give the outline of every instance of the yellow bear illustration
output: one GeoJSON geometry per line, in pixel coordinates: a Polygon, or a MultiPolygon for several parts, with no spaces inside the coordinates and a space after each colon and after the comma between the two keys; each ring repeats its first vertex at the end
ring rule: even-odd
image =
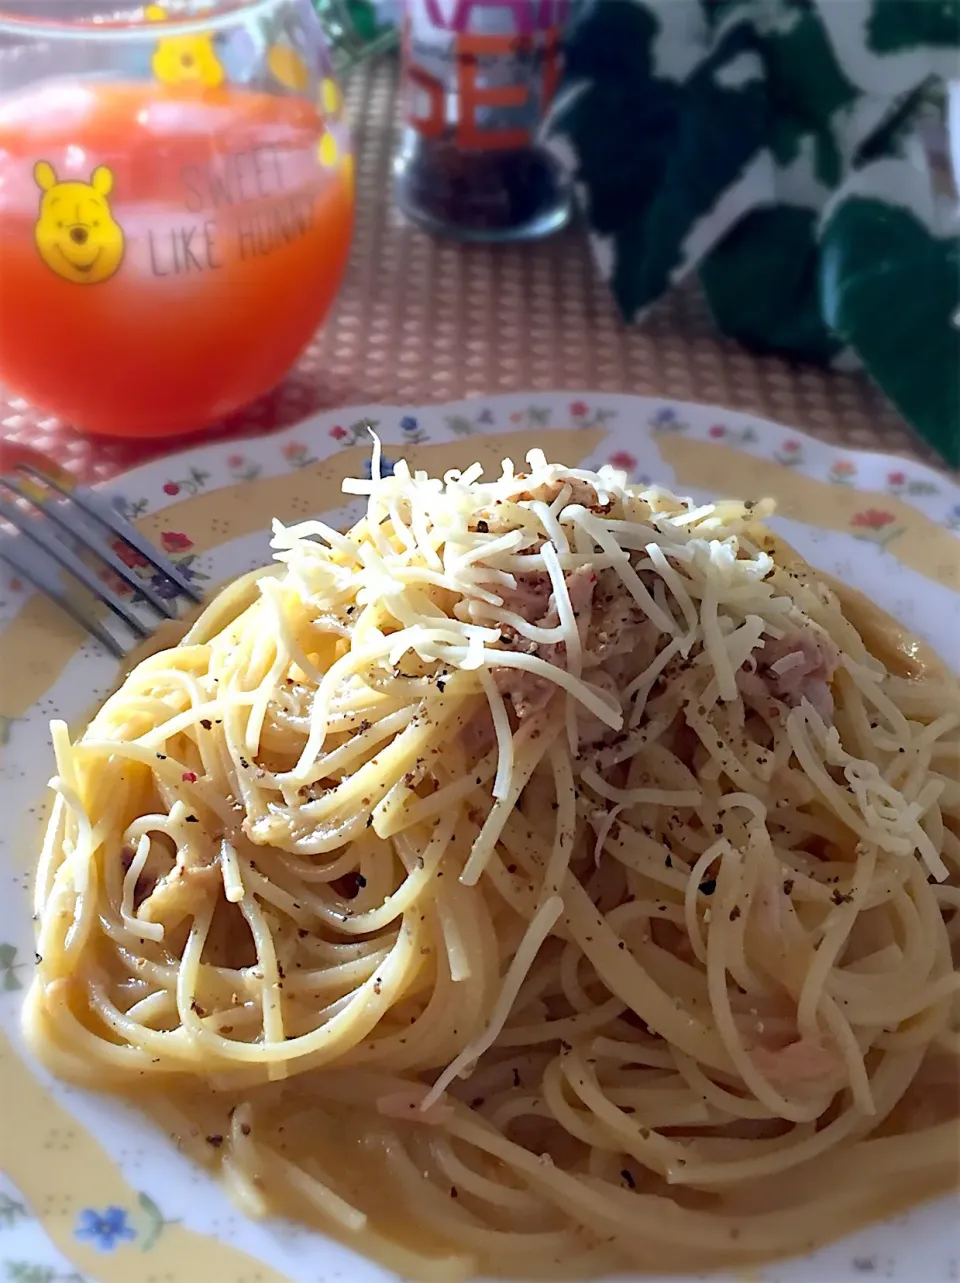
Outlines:
{"type": "MultiPolygon", "coordinates": [[[[194,82],[206,87],[218,87],[226,76],[214,48],[213,35],[208,32],[189,35],[163,37],[159,38],[151,63],[154,74],[164,84],[176,85],[194,82]]],[[[161,22],[168,18],[167,10],[152,4],[145,7],[144,14],[148,21],[161,22]]]]}
{"type": "Polygon", "coordinates": [[[59,181],[52,165],[40,160],[34,167],[34,178],[42,193],[39,215],[35,228],[35,242],[42,258],[48,267],[66,280],[80,284],[94,284],[106,281],[116,273],[123,259],[125,241],[123,230],[114,218],[108,199],[114,180],[110,168],[100,165],[92,171],[90,183],[79,181],[59,181]]]}

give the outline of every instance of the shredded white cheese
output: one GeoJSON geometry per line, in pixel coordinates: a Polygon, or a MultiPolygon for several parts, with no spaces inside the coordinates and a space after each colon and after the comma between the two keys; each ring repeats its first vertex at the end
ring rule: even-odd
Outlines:
{"type": "MultiPolygon", "coordinates": [[[[711,706],[721,700],[733,728],[745,726],[741,682],[764,680],[756,660],[767,640],[787,642],[770,669],[777,680],[801,669],[818,637],[794,593],[777,593],[774,560],[745,535],[752,517],[769,511],[725,501],[701,506],[656,487],[637,489],[610,467],[591,470],[548,463],[541,450],[530,451],[525,474],[505,459],[500,476],[487,481],[478,463],[433,479],[400,459],[391,476],[383,475],[381,445],[375,438],[370,480],[345,481],[344,492],[367,497],[367,516],[346,536],[315,520],[274,529],[273,547],[299,582],[356,603],[360,615],[343,626],[351,641],[318,682],[306,744],[297,767],[279,778],[286,792],[308,782],[321,755],[336,693],[377,665],[446,675],[460,669],[484,698],[496,744],[493,804],[482,823],[461,877],[468,886],[480,877],[541,750],[525,737],[519,701],[543,708],[549,690],[563,697],[563,724],[575,762],[586,730],[599,726],[628,737],[641,721],[658,680],[668,676],[673,660],[709,675],[686,718],[711,754],[701,773],[705,781],[724,771],[743,787],[768,781],[778,759],[774,751],[753,743],[748,752],[722,743],[711,723],[711,706]],[[653,642],[647,667],[621,691],[605,669],[602,651],[611,637],[591,638],[591,622],[620,594],[612,628],[634,631],[638,645],[653,642]],[[574,576],[591,574],[589,609],[575,610],[574,576]],[[806,643],[791,649],[792,633],[807,627],[806,643]],[[598,576],[604,576],[604,598],[598,600],[598,576]]],[[[923,822],[935,800],[913,796],[841,749],[838,735],[806,704],[790,709],[783,725],[787,747],[842,821],[862,838],[893,854],[919,854],[933,874],[942,877],[943,863],[923,822]],[[841,768],[841,784],[826,767],[841,768]]],[[[692,788],[616,787],[587,754],[575,771],[596,796],[618,805],[698,805],[703,793],[692,788]]],[[[894,734],[911,743],[914,732],[879,688],[878,674],[843,653],[839,660],[894,734]]],[[[246,741],[258,739],[264,703],[252,695],[246,741]]],[[[243,898],[228,856],[221,861],[231,897],[243,898]]],[[[292,653],[291,636],[281,635],[282,647],[307,673],[311,657],[292,653]]],[[[403,793],[411,807],[428,805],[403,793]]],[[[61,788],[69,804],[69,778],[61,788]]]]}

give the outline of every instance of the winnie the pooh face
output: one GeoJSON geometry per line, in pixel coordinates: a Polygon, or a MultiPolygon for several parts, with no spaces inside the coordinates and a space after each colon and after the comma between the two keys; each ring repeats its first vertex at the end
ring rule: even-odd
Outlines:
{"type": "MultiPolygon", "coordinates": [[[[224,70],[215,52],[212,35],[200,33],[194,35],[171,36],[159,38],[151,63],[154,74],[161,83],[172,85],[193,83],[212,88],[220,85],[224,79],[224,70]]],[[[148,21],[162,22],[168,17],[166,10],[156,5],[148,5],[143,12],[148,21]]]]}
{"type": "Polygon", "coordinates": [[[39,215],[35,228],[35,242],[43,260],[56,274],[73,283],[90,285],[104,282],[114,275],[121,263],[124,251],[124,232],[114,218],[108,200],[113,184],[113,173],[105,166],[98,166],[93,172],[89,183],[78,181],[59,181],[52,166],[43,160],[34,167],[34,178],[42,192],[39,215]]]}

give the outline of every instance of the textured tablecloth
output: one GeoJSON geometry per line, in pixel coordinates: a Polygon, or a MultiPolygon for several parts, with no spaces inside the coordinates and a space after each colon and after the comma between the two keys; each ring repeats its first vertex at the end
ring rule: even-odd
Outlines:
{"type": "Polygon", "coordinates": [[[582,231],[576,228],[534,245],[489,247],[433,239],[403,222],[391,201],[391,159],[398,126],[396,65],[389,59],[356,70],[347,88],[357,151],[358,214],[352,256],[345,284],[331,316],[282,386],[224,424],[190,437],[142,442],[84,436],[0,390],[2,435],[42,449],[87,480],[101,480],[151,458],[219,437],[256,435],[298,421],[317,409],[360,403],[420,404],[509,391],[560,389],[639,393],[706,402],[757,412],[833,442],[936,461],[877,390],[862,375],[827,372],[753,354],[717,334],[695,288],[677,290],[640,329],[622,326],[593,266],[582,231]]]}

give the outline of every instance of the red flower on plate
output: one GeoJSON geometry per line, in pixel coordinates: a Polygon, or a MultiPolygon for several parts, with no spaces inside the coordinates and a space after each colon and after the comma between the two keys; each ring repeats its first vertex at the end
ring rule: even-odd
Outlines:
{"type": "Polygon", "coordinates": [[[113,550],[119,559],[127,566],[134,569],[147,566],[147,560],[142,554],[122,540],[118,539],[113,541],[112,546],[113,550]]]}
{"type": "Polygon", "coordinates": [[[792,438],[785,441],[782,448],[785,453],[792,454],[798,453],[801,449],[801,442],[792,438]]]}
{"type": "Polygon", "coordinates": [[[587,415],[588,411],[588,407],[585,402],[577,400],[571,403],[568,409],[573,417],[583,417],[587,415]]]}
{"type": "Polygon", "coordinates": [[[9,587],[11,591],[18,592],[22,590],[23,586],[23,582],[17,577],[12,577],[9,582],[9,587]]]}
{"type": "Polygon", "coordinates": [[[228,467],[235,469],[241,468],[245,462],[245,457],[241,454],[233,454],[228,456],[226,462],[228,467]]]}
{"type": "Polygon", "coordinates": [[[906,482],[906,476],[904,472],[900,471],[897,471],[888,473],[888,484],[895,486],[903,486],[906,482]]]}
{"type": "Polygon", "coordinates": [[[306,447],[300,443],[296,442],[287,442],[282,448],[282,453],[285,458],[290,461],[297,460],[306,454],[306,447]]]}
{"type": "Polygon", "coordinates": [[[180,490],[179,486],[176,482],[168,481],[162,487],[164,493],[170,496],[174,496],[178,494],[180,490]]]}
{"type": "Polygon", "coordinates": [[[110,569],[105,567],[98,572],[98,578],[105,584],[107,588],[120,597],[128,597],[133,591],[132,586],[110,569]]]}
{"type": "Polygon", "coordinates": [[[186,535],[180,532],[166,531],[161,533],[161,541],[164,551],[169,552],[174,552],[185,551],[193,546],[193,541],[186,535]]]}
{"type": "Polygon", "coordinates": [[[853,475],[856,471],[856,465],[851,461],[842,459],[835,462],[831,468],[832,475],[846,476],[853,475]]]}
{"type": "Polygon", "coordinates": [[[347,431],[344,427],[337,425],[330,429],[329,435],[336,440],[342,440],[348,435],[347,431]]]}
{"type": "Polygon", "coordinates": [[[879,530],[895,521],[897,517],[892,513],[881,509],[870,508],[854,514],[851,519],[851,525],[855,527],[872,530],[879,530]]]}
{"type": "Polygon", "coordinates": [[[632,472],[637,466],[637,459],[627,451],[619,451],[610,456],[609,462],[611,466],[628,473],[632,472]]]}
{"type": "Polygon", "coordinates": [[[714,424],[709,429],[709,436],[713,438],[722,438],[726,433],[726,429],[724,425],[720,424],[714,424]]]}

